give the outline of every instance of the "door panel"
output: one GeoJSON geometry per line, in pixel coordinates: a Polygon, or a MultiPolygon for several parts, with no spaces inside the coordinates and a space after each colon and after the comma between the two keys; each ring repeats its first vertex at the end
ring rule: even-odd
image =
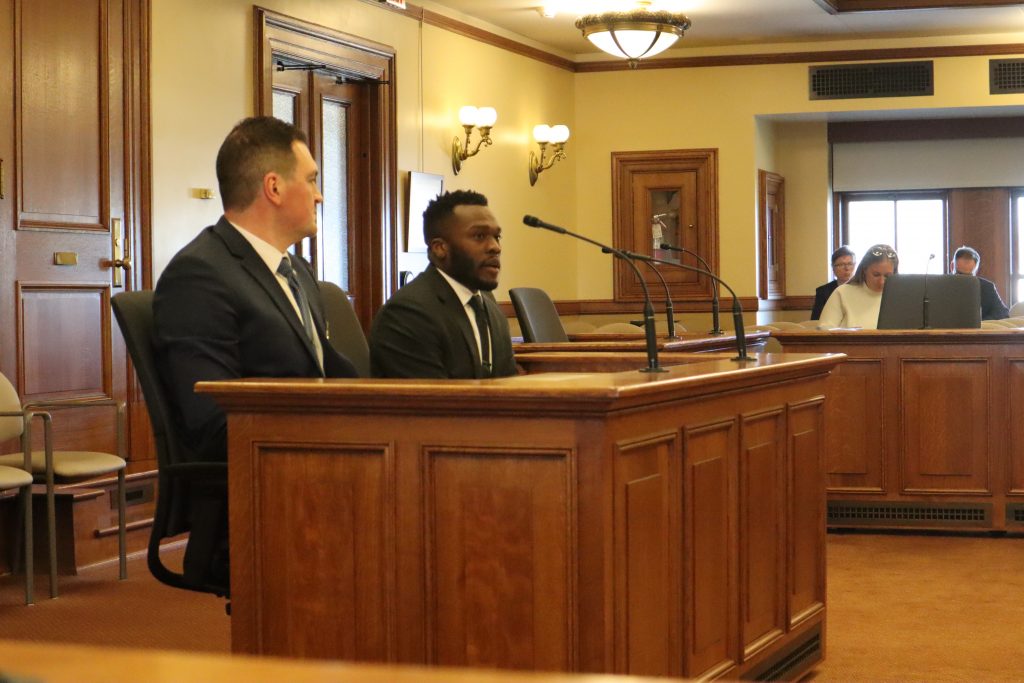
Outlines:
{"type": "MultiPolygon", "coordinates": [[[[4,325],[0,326],[0,370],[14,382],[25,401],[61,398],[126,398],[127,362],[120,334],[112,328],[109,298],[122,287],[112,288],[112,226],[116,223],[127,254],[139,229],[126,202],[135,184],[128,182],[126,150],[138,155],[124,118],[136,110],[124,88],[127,57],[136,46],[126,39],[125,27],[139,17],[139,7],[128,8],[123,0],[0,0],[0,62],[11,69],[0,82],[0,157],[5,163],[5,185],[0,202],[0,296],[4,325]],[[64,255],[58,266],[57,251],[64,255]]],[[[110,409],[54,415],[58,443],[79,448],[112,450],[116,448],[115,420],[110,409]]]]}

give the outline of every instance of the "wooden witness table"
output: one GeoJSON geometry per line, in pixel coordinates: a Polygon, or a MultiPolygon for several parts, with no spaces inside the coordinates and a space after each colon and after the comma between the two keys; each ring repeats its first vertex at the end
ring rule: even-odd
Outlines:
{"type": "Polygon", "coordinates": [[[773,333],[787,352],[842,352],[850,358],[832,375],[827,424],[828,523],[833,526],[991,530],[1024,530],[1024,392],[1024,330],[972,330],[858,331],[798,331],[773,333]]]}
{"type": "Polygon", "coordinates": [[[377,380],[244,380],[198,384],[197,391],[211,394],[228,410],[232,580],[232,636],[234,652],[378,662],[711,678],[798,677],[823,657],[825,640],[824,461],[824,395],[828,374],[843,356],[789,354],[736,363],[715,354],[659,373],[550,373],[481,381],[377,380]]]}

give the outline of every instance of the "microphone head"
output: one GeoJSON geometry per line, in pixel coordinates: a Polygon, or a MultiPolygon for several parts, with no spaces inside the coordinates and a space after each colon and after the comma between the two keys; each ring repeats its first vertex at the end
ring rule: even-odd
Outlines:
{"type": "Polygon", "coordinates": [[[601,248],[602,252],[606,254],[611,254],[612,252],[611,248],[610,248],[606,246],[601,248]]]}
{"type": "Polygon", "coordinates": [[[672,245],[662,242],[659,246],[659,248],[664,250],[668,250],[672,248],[672,245]]]}
{"type": "Polygon", "coordinates": [[[531,227],[540,227],[540,219],[534,216],[528,215],[524,215],[523,219],[523,223],[531,227]]]}

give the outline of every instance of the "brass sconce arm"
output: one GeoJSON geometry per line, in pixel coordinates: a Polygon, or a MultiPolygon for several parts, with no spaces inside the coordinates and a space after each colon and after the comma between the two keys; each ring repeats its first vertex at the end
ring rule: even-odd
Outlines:
{"type": "Polygon", "coordinates": [[[531,151],[529,157],[529,177],[531,186],[535,185],[540,173],[552,167],[557,161],[564,160],[567,156],[564,150],[565,142],[550,143],[553,148],[551,156],[547,157],[547,148],[549,143],[543,142],[538,143],[540,150],[540,154],[539,159],[535,153],[531,151]]]}

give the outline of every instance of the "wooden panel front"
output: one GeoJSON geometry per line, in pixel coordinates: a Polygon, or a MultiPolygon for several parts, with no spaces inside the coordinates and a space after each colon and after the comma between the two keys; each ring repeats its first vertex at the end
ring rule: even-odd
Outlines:
{"type": "Polygon", "coordinates": [[[684,614],[689,616],[685,636],[685,677],[712,677],[720,675],[738,663],[738,643],[735,637],[736,603],[736,536],[735,517],[732,513],[736,494],[736,455],[738,447],[736,421],[729,421],[684,430],[683,556],[686,579],[684,583],[686,587],[684,614]]]}
{"type": "Polygon", "coordinates": [[[742,423],[739,467],[740,535],[740,616],[745,660],[780,636],[786,629],[784,600],[785,570],[786,449],[784,412],[780,407],[761,413],[743,416],[742,423]]]}
{"type": "Polygon", "coordinates": [[[638,675],[678,675],[681,671],[679,612],[679,539],[672,534],[674,519],[678,519],[678,487],[671,473],[671,458],[676,454],[677,434],[673,433],[635,442],[618,444],[615,462],[615,557],[617,584],[615,651],[617,672],[638,675]]]}
{"type": "Polygon", "coordinates": [[[902,409],[900,431],[903,441],[901,466],[902,490],[906,492],[947,492],[970,493],[989,492],[989,418],[988,363],[983,359],[944,360],[904,359],[901,364],[901,401],[902,409]]]}
{"type": "Polygon", "coordinates": [[[822,471],[824,400],[818,399],[789,406],[788,432],[789,436],[788,470],[789,476],[789,547],[790,554],[788,604],[789,625],[795,627],[823,610],[825,605],[825,539],[821,531],[825,523],[825,498],[822,471]]]}
{"type": "Polygon", "coordinates": [[[255,522],[259,531],[255,539],[257,602],[257,609],[268,614],[287,614],[289,618],[263,620],[259,635],[264,654],[387,662],[385,566],[386,469],[390,454],[389,445],[345,446],[257,444],[254,450],[256,478],[255,522]],[[299,623],[317,623],[317,629],[296,628],[299,623]]]}
{"type": "MultiPolygon", "coordinates": [[[[1013,494],[1024,495],[1024,420],[1013,419],[1008,422],[1007,445],[1007,492],[1013,494]]],[[[1007,359],[1007,415],[1018,416],[1024,414],[1024,358],[1007,359]]]]}
{"type": "Polygon", "coordinates": [[[105,231],[109,199],[107,195],[107,84],[108,63],[106,55],[108,4],[108,0],[33,0],[20,3],[20,39],[19,120],[21,133],[19,141],[20,226],[54,227],[105,231]]]}
{"type": "Polygon", "coordinates": [[[428,448],[424,456],[427,468],[425,501],[428,609],[428,657],[431,664],[562,671],[573,668],[574,656],[571,637],[576,625],[570,606],[573,533],[570,488],[570,453],[504,451],[497,449],[428,448]]]}
{"type": "Polygon", "coordinates": [[[855,359],[849,360],[837,369],[829,379],[833,397],[830,407],[826,414],[826,428],[828,436],[827,459],[828,491],[847,492],[881,492],[885,490],[885,471],[883,465],[886,458],[886,416],[884,408],[885,389],[883,360],[877,359],[855,359]]]}

